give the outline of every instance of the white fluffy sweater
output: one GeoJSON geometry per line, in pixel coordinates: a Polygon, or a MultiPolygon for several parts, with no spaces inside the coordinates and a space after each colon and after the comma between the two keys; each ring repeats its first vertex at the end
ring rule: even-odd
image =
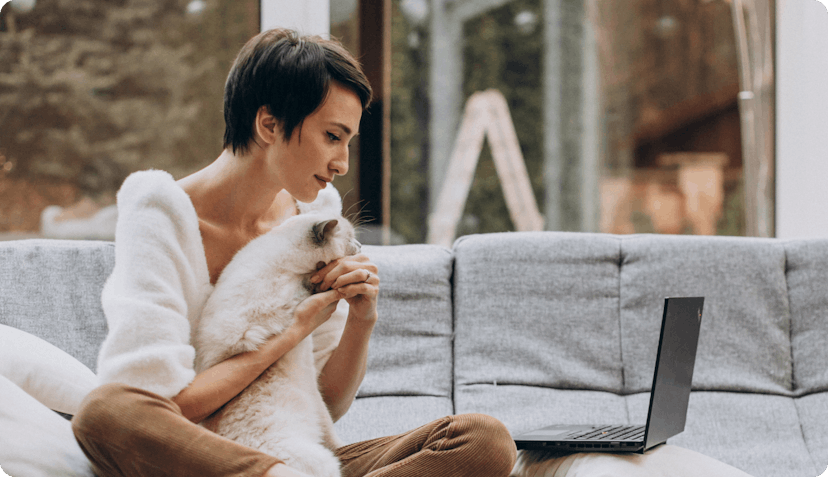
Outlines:
{"type": "MultiPolygon", "coordinates": [[[[132,173],[124,182],[117,196],[118,216],[115,245],[115,266],[103,289],[102,303],[109,330],[98,357],[98,376],[101,383],[117,382],[144,389],[167,398],[174,397],[191,382],[195,375],[194,366],[195,351],[191,343],[192,330],[196,329],[201,312],[212,290],[197,215],[190,198],[168,173],[155,170],[132,173]]],[[[347,314],[347,304],[342,300],[335,315],[313,333],[316,367],[319,372],[339,341],[347,314]]]]}

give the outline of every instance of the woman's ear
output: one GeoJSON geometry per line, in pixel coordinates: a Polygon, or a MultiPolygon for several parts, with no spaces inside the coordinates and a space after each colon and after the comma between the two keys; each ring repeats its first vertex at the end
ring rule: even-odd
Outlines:
{"type": "Polygon", "coordinates": [[[278,141],[282,133],[279,121],[270,113],[269,109],[265,104],[258,109],[254,122],[254,129],[256,136],[262,140],[266,144],[272,144],[278,141]]]}

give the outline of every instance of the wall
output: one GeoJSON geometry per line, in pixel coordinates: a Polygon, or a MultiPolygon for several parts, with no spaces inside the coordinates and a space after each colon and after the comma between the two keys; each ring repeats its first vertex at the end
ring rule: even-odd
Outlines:
{"type": "Polygon", "coordinates": [[[808,237],[828,237],[828,11],[824,5],[814,0],[777,0],[777,134],[776,183],[776,236],[783,238],[808,237]]]}

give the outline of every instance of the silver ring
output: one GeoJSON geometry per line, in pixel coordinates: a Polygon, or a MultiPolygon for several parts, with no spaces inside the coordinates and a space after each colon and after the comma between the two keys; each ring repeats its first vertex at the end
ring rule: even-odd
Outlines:
{"type": "Polygon", "coordinates": [[[368,275],[365,281],[366,283],[370,280],[372,275],[371,272],[368,272],[368,275]]]}

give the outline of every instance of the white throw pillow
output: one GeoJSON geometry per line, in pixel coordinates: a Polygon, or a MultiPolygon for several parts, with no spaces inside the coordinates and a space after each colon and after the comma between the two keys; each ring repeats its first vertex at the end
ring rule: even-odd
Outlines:
{"type": "Polygon", "coordinates": [[[49,408],[63,413],[75,415],[83,398],[98,385],[97,378],[92,371],[73,357],[45,340],[10,326],[0,324],[0,376],[4,376],[21,389],[49,408]]]}
{"type": "Polygon", "coordinates": [[[77,443],[72,432],[71,423],[40,403],[5,377],[0,376],[0,462],[3,472],[13,477],[94,477],[90,464],[77,443]]]}

